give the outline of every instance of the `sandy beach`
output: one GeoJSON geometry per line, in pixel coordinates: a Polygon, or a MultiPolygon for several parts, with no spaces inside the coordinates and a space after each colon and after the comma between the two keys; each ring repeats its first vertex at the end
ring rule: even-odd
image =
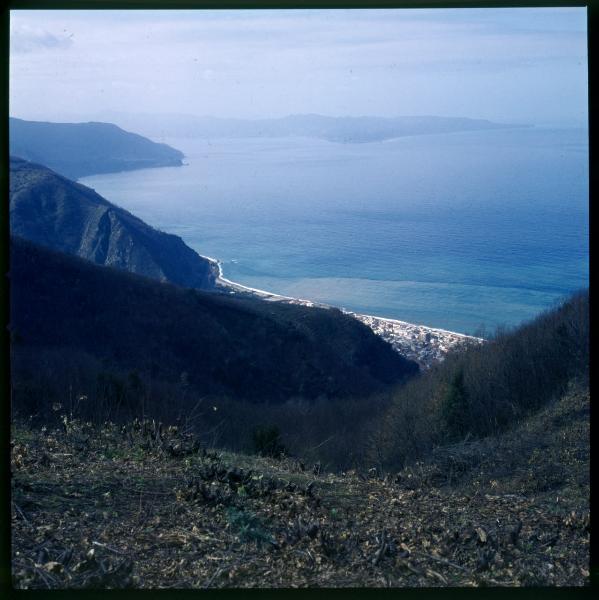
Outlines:
{"type": "MultiPolygon", "coordinates": [[[[398,353],[418,363],[422,369],[429,369],[434,363],[443,361],[449,351],[463,345],[484,343],[483,339],[459,333],[393,319],[357,313],[340,307],[336,307],[367,325],[378,335],[387,341],[398,353]]],[[[292,303],[307,306],[315,306],[323,308],[331,308],[333,306],[308,300],[286,296],[247,286],[231,281],[224,276],[220,261],[212,257],[202,256],[214,264],[219,272],[215,282],[216,288],[224,292],[251,295],[267,301],[292,303]]]]}

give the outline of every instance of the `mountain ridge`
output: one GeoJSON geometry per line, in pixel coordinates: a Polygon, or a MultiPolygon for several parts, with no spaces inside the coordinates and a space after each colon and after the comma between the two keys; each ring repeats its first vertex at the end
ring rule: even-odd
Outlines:
{"type": "Polygon", "coordinates": [[[10,223],[11,233],[38,244],[87,259],[97,264],[111,266],[182,286],[203,289],[211,289],[218,274],[215,264],[202,257],[186,245],[181,238],[155,229],[125,210],[111,203],[91,189],[45,167],[17,157],[10,157],[10,223]]]}
{"type": "Polygon", "coordinates": [[[165,144],[154,142],[138,134],[129,132],[114,124],[94,121],[83,123],[56,123],[40,121],[30,121],[9,117],[9,140],[10,154],[42,164],[70,178],[75,179],[88,175],[164,166],[182,166],[183,153],[165,144]]]}
{"type": "Polygon", "coordinates": [[[102,115],[125,126],[153,137],[226,137],[270,137],[301,136],[314,137],[337,143],[364,143],[411,135],[435,134],[488,129],[499,129],[530,126],[526,124],[502,124],[483,119],[474,119],[459,117],[415,116],[393,117],[376,117],[368,116],[334,117],[317,114],[295,114],[277,118],[248,119],[174,114],[153,115],[131,114],[106,111],[102,115]]]}

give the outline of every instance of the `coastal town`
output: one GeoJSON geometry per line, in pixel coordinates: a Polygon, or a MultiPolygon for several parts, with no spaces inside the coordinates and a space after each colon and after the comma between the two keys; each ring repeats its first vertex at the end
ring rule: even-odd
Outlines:
{"type": "MultiPolygon", "coordinates": [[[[387,318],[356,313],[345,309],[341,309],[345,313],[354,317],[369,327],[392,346],[401,355],[416,362],[422,370],[427,370],[435,363],[443,361],[448,351],[472,344],[480,344],[484,342],[482,338],[387,318]]],[[[245,294],[259,297],[264,300],[309,306],[318,306],[324,308],[330,308],[330,306],[322,303],[280,295],[239,284],[223,277],[222,268],[219,261],[207,257],[218,266],[218,276],[216,280],[217,288],[230,293],[245,294]]]]}
{"type": "Polygon", "coordinates": [[[349,312],[356,318],[368,326],[378,335],[387,341],[398,352],[407,358],[416,361],[421,368],[425,370],[431,367],[434,363],[443,361],[449,351],[465,345],[483,343],[483,339],[454,332],[422,326],[401,321],[349,312]]]}

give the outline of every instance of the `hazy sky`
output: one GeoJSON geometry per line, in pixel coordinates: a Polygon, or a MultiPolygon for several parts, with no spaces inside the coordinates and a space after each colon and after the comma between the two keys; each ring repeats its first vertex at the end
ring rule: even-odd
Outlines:
{"type": "Polygon", "coordinates": [[[102,111],[157,113],[163,112],[253,118],[302,113],[393,116],[408,115],[465,116],[499,121],[544,124],[587,124],[587,68],[586,9],[582,8],[505,9],[381,10],[202,11],[11,11],[10,101],[11,115],[34,119],[61,120],[93,118],[102,111]]]}

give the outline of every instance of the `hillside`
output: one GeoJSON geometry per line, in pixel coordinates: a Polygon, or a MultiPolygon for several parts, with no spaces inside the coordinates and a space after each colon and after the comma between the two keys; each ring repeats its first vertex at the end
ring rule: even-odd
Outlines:
{"type": "Polygon", "coordinates": [[[126,127],[154,136],[213,138],[278,137],[296,136],[320,138],[331,142],[350,143],[361,143],[379,141],[405,136],[447,133],[466,131],[520,127],[524,125],[502,124],[482,119],[459,118],[428,116],[407,116],[390,118],[365,116],[355,117],[334,117],[315,114],[303,114],[267,119],[242,119],[207,117],[175,114],[152,115],[115,113],[107,112],[105,117],[126,127]]]}
{"type": "Polygon", "coordinates": [[[126,211],[109,202],[89,188],[74,182],[42,166],[17,158],[10,158],[10,228],[12,234],[50,248],[81,257],[101,265],[111,266],[156,279],[194,288],[212,288],[217,273],[213,263],[201,257],[177,236],[158,231],[126,211]]]}
{"type": "Polygon", "coordinates": [[[461,351],[448,354],[446,360],[430,369],[426,376],[416,379],[397,390],[389,407],[372,433],[369,458],[381,467],[397,469],[444,444],[481,438],[490,434],[498,434],[540,409],[551,400],[560,397],[572,379],[588,380],[590,336],[589,289],[584,289],[563,300],[561,304],[545,311],[533,319],[512,330],[499,331],[484,344],[464,347],[461,351]]]}
{"type": "Polygon", "coordinates": [[[27,121],[21,119],[9,118],[9,142],[10,154],[44,165],[67,177],[75,179],[88,175],[163,166],[178,166],[182,164],[183,153],[165,144],[159,144],[141,136],[124,130],[113,124],[92,122],[86,123],[58,123],[27,121]]]}
{"type": "Polygon", "coordinates": [[[160,588],[296,587],[581,586],[589,583],[589,389],[573,383],[565,395],[508,433],[471,445],[440,447],[432,460],[383,476],[374,471],[325,474],[293,457],[279,460],[207,450],[203,441],[166,426],[161,435],[151,423],[136,421],[122,428],[109,423],[95,428],[63,415],[62,427],[33,430],[21,424],[13,428],[12,457],[12,518],[13,584],[18,588],[160,588]],[[451,479],[451,461],[460,466],[459,477],[451,479]]]}
{"type": "MultiPolygon", "coordinates": [[[[365,325],[335,309],[311,308],[180,288],[114,269],[104,268],[64,254],[53,252],[16,238],[11,245],[10,281],[11,287],[11,327],[15,408],[49,415],[52,401],[63,401],[68,389],[76,385],[75,394],[89,396],[95,414],[138,415],[145,399],[139,388],[144,385],[153,390],[155,409],[172,414],[187,410],[193,398],[190,392],[265,403],[283,402],[292,398],[320,399],[368,395],[407,378],[419,371],[416,364],[401,357],[365,325]],[[179,398],[157,400],[161,381],[176,385],[179,398]],[[43,390],[43,403],[33,390],[36,379],[43,390]],[[44,381],[42,365],[51,366],[44,381]],[[138,387],[127,387],[132,379],[139,380],[138,387]]],[[[146,411],[150,410],[151,399],[147,400],[146,411]]]]}

